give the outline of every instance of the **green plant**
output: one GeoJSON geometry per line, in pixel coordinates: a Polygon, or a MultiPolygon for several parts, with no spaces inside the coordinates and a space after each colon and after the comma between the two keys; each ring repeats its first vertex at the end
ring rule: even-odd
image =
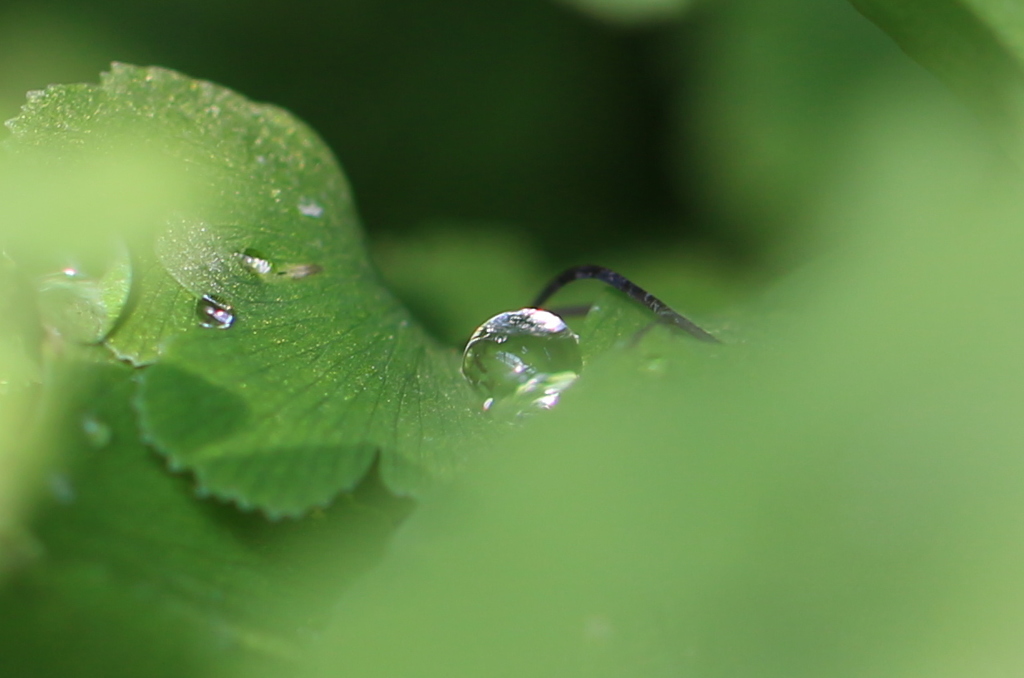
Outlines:
{"type": "MultiPolygon", "coordinates": [[[[581,337],[585,370],[557,407],[513,425],[480,411],[481,397],[460,376],[458,348],[432,337],[381,282],[366,253],[349,188],[324,143],[289,113],[171,71],[115,65],[98,85],[57,86],[30,97],[0,155],[0,304],[0,624],[0,657],[10,675],[876,675],[1013,673],[1017,670],[1019,458],[1021,229],[1016,112],[1018,26],[1005,4],[974,2],[856,2],[981,113],[985,128],[918,76],[886,73],[857,87],[845,119],[820,124],[844,134],[827,152],[769,150],[799,125],[795,117],[761,115],[755,135],[739,102],[759,91],[730,85],[708,97],[705,112],[731,111],[734,137],[714,139],[720,170],[705,187],[734,215],[760,215],[770,224],[798,205],[776,247],[788,273],[741,299],[714,275],[678,274],[679,259],[645,256],[637,278],[672,304],[694,304],[725,346],[704,345],[661,326],[639,335],[651,318],[614,291],[600,291],[587,318],[570,322],[581,337]],[[75,272],[65,272],[54,240],[77,257],[75,272]],[[769,146],[726,152],[738,138],[769,146]],[[767,171],[749,160],[785,158],[767,171]]],[[[441,324],[440,336],[466,336],[510,281],[535,278],[518,241],[450,233],[435,236],[436,260],[421,243],[382,254],[393,284],[428,307],[444,308],[445,275],[455,278],[467,308],[441,324]]],[[[728,9],[741,23],[763,11],[741,1],[728,9]]],[[[781,6],[793,27],[803,3],[781,6]]]]}

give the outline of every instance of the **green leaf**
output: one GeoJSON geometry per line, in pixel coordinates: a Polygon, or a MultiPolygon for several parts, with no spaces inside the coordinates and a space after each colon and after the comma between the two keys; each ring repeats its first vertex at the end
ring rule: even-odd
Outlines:
{"type": "Polygon", "coordinates": [[[1024,8],[1019,3],[996,0],[850,0],[854,6],[883,29],[912,57],[931,70],[970,105],[981,113],[1007,137],[1018,155],[1024,151],[1024,21],[1024,8]]]}
{"type": "Polygon", "coordinates": [[[93,348],[92,362],[62,361],[46,384],[52,394],[49,432],[41,443],[24,449],[51,459],[41,487],[31,484],[39,509],[27,525],[37,549],[21,559],[0,591],[0,653],[10,675],[141,676],[222,675],[229,665],[282,669],[300,654],[302,645],[331,609],[338,591],[372,562],[409,504],[391,497],[369,482],[346,501],[301,521],[270,522],[258,514],[243,514],[228,506],[197,499],[187,478],[168,473],[161,459],[140,442],[131,400],[135,388],[133,369],[112,362],[100,349],[93,348]],[[304,585],[313,572],[307,565],[310,553],[329,554],[330,583],[312,590],[304,585]]]}
{"type": "Polygon", "coordinates": [[[227,89],[166,70],[115,64],[98,85],[56,86],[32,97],[20,117],[11,122],[15,147],[102,152],[127,138],[167,159],[172,168],[185,170],[197,189],[162,220],[149,244],[137,249],[132,307],[105,342],[117,356],[143,366],[137,403],[144,435],[176,468],[193,471],[201,491],[277,516],[298,514],[331,501],[338,493],[356,486],[379,453],[383,480],[394,492],[411,495],[460,464],[457,444],[477,416],[473,395],[459,374],[457,355],[438,348],[379,281],[368,260],[350,191],[329,149],[309,128],[278,107],[253,103],[227,89]],[[216,302],[225,316],[220,328],[204,327],[202,307],[216,302]]]}

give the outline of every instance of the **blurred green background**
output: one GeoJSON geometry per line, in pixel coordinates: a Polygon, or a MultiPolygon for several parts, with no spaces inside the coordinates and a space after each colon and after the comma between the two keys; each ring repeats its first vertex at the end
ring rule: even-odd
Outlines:
{"type": "MultiPolygon", "coordinates": [[[[392,253],[413,238],[432,238],[438,228],[471,239],[497,231],[543,268],[529,289],[558,267],[591,260],[623,265],[657,250],[693,253],[729,277],[773,272],[790,262],[805,191],[811,191],[832,159],[866,86],[882,77],[926,78],[886,37],[846,3],[785,0],[767,6],[743,0],[701,2],[506,0],[426,0],[416,3],[373,0],[250,4],[215,1],[207,2],[102,3],[6,2],[0,12],[0,118],[14,116],[26,90],[60,82],[93,81],[111,60],[166,66],[283,106],[311,124],[336,152],[352,182],[371,241],[378,243],[380,265],[390,272],[392,253]]],[[[508,294],[497,306],[515,306],[527,300],[508,294]]]]}
{"type": "MultiPolygon", "coordinates": [[[[38,463],[0,450],[0,546],[32,563],[47,549],[58,556],[20,578],[3,597],[9,647],[31,638],[25,666],[108,676],[112,657],[126,657],[113,675],[289,675],[299,658],[310,676],[1011,676],[1022,674],[1021,495],[1022,205],[1019,169],[970,110],[986,106],[952,94],[847,2],[824,0],[489,0],[360,1],[247,3],[8,2],[0,8],[0,119],[15,115],[26,91],[54,82],[93,81],[111,60],[166,66],[286,107],[311,124],[337,153],[353,186],[374,258],[393,287],[438,335],[455,347],[490,314],[524,305],[560,266],[591,261],[617,268],[728,340],[724,350],[704,355],[661,335],[592,363],[559,408],[487,448],[459,491],[427,496],[394,533],[410,507],[370,484],[323,515],[282,526],[194,496],[185,478],[169,475],[135,439],[126,396],[97,402],[132,447],[121,460],[92,456],[75,482],[85,489],[72,509],[49,487],[30,537],[3,531],[5,479],[36,478],[38,463]],[[150,562],[170,533],[186,543],[167,564],[150,562]],[[66,655],[47,655],[47,633],[70,644],[66,655]],[[119,522],[141,503],[149,512],[127,528],[119,522]],[[124,487],[109,477],[141,479],[124,487]]],[[[935,16],[952,35],[989,36],[959,17],[997,2],[949,0],[935,16]]],[[[970,80],[973,50],[944,52],[941,39],[914,54],[940,55],[928,65],[970,80]]],[[[858,1],[911,17],[928,2],[858,1]]],[[[1024,24],[990,25],[1020,39],[1024,24]]]]}

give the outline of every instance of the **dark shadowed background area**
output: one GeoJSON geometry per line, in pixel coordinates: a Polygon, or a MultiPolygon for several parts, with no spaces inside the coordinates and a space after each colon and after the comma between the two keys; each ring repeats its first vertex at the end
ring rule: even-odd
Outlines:
{"type": "Polygon", "coordinates": [[[521,239],[551,267],[630,248],[685,246],[739,267],[768,265],[792,231],[799,200],[793,187],[813,178],[839,140],[834,137],[864,82],[906,61],[880,32],[846,4],[783,0],[763,9],[753,2],[652,3],[651,20],[615,21],[551,0],[455,0],[238,3],[224,0],[136,3],[110,0],[93,3],[8,1],[0,9],[0,117],[13,117],[25,91],[58,82],[93,81],[111,60],[160,65],[223,84],[257,100],[280,104],[310,123],[336,151],[352,181],[371,240],[419,233],[440,221],[453,230],[503,229],[521,239]]]}

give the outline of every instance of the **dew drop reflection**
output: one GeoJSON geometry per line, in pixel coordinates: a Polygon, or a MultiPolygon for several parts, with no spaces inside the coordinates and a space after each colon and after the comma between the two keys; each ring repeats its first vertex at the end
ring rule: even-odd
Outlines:
{"type": "Polygon", "coordinates": [[[491,318],[476,330],[467,344],[463,358],[462,373],[469,383],[486,397],[482,408],[490,411],[500,400],[512,401],[521,412],[531,409],[550,409],[558,403],[561,393],[575,381],[582,367],[578,338],[558,316],[543,310],[529,308],[500,314],[491,318]]]}
{"type": "Polygon", "coordinates": [[[273,268],[273,264],[259,253],[251,249],[247,249],[242,252],[238,253],[239,260],[245,268],[255,273],[262,275],[270,273],[273,268]]]}
{"type": "Polygon", "coordinates": [[[204,295],[197,301],[196,310],[200,326],[213,329],[227,329],[232,326],[236,318],[232,307],[210,295],[204,295]]]}
{"type": "Polygon", "coordinates": [[[324,212],[323,206],[313,200],[304,198],[298,202],[298,209],[301,214],[309,217],[318,218],[322,216],[324,212]]]}

